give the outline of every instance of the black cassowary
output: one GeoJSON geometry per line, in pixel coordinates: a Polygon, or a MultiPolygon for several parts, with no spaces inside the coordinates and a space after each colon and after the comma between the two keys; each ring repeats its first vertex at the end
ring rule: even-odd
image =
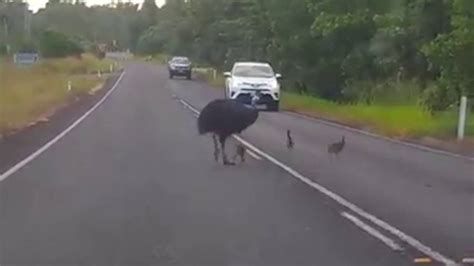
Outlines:
{"type": "Polygon", "coordinates": [[[219,99],[212,101],[203,108],[198,118],[198,129],[200,134],[212,133],[213,135],[215,160],[218,160],[219,149],[217,141],[218,136],[220,144],[221,145],[222,157],[224,165],[233,165],[234,163],[228,160],[225,150],[225,143],[227,138],[233,134],[238,134],[253,124],[258,119],[258,111],[255,107],[255,102],[260,98],[257,95],[252,98],[252,106],[249,107],[237,101],[229,99],[219,99]]]}

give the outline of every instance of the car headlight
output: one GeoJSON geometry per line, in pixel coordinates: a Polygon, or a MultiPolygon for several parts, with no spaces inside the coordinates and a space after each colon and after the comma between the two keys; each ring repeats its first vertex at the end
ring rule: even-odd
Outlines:
{"type": "Polygon", "coordinates": [[[274,81],[274,83],[273,81],[271,85],[270,83],[270,88],[273,90],[278,90],[280,89],[280,85],[277,81],[274,81]]]}
{"type": "Polygon", "coordinates": [[[231,91],[235,91],[239,89],[239,87],[243,84],[235,82],[234,82],[232,83],[231,84],[230,89],[231,91]]]}

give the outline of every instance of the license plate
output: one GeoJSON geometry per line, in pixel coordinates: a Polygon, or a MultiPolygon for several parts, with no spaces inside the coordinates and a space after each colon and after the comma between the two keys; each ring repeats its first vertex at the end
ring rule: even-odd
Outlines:
{"type": "MultiPolygon", "coordinates": [[[[264,104],[258,104],[253,108],[260,109],[265,109],[268,107],[264,104]]],[[[250,104],[244,104],[248,107],[252,107],[252,105],[250,104]]]]}

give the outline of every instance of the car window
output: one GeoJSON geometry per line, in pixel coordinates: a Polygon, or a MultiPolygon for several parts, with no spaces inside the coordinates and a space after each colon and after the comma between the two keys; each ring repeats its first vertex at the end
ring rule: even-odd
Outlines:
{"type": "Polygon", "coordinates": [[[190,62],[188,58],[173,58],[172,61],[172,63],[184,64],[188,64],[190,62]]]}
{"type": "Polygon", "coordinates": [[[244,65],[240,66],[236,66],[233,71],[233,75],[237,77],[258,77],[269,78],[274,76],[273,70],[269,66],[259,65],[248,65],[242,66],[244,65]]]}

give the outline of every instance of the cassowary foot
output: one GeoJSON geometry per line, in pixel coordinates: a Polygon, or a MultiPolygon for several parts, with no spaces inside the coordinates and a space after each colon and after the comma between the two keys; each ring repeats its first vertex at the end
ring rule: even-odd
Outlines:
{"type": "Polygon", "coordinates": [[[228,160],[228,158],[225,154],[223,157],[223,164],[226,165],[236,165],[236,163],[228,160]]]}
{"type": "Polygon", "coordinates": [[[223,163],[224,165],[233,166],[231,165],[236,165],[236,163],[234,162],[228,161],[226,159],[223,163]]]}

